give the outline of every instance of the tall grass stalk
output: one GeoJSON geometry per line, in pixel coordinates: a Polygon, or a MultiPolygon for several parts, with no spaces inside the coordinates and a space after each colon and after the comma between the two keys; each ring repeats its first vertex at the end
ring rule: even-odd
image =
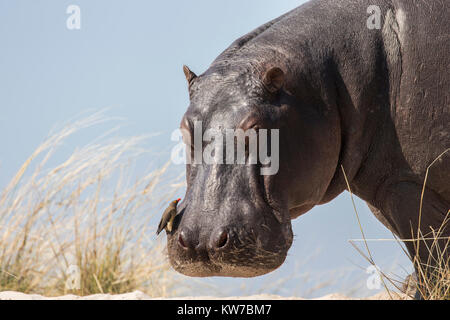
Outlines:
{"type": "MultiPolygon", "coordinates": [[[[357,247],[352,240],[350,242],[357,251],[372,265],[376,267],[385,288],[392,299],[391,294],[386,284],[387,281],[392,284],[396,289],[409,288],[413,287],[414,291],[418,292],[423,299],[428,300],[450,300],[450,263],[449,259],[450,243],[450,237],[447,236],[448,224],[450,220],[450,210],[448,210],[441,224],[437,230],[432,229],[430,232],[424,235],[421,230],[421,225],[423,201],[429,170],[437,160],[450,150],[448,148],[434,160],[427,168],[422,189],[418,211],[418,226],[416,236],[410,239],[399,239],[395,234],[393,239],[366,239],[359,218],[353,199],[352,192],[343,167],[341,167],[353,203],[354,209],[362,235],[362,240],[366,248],[366,252],[357,247]],[[416,272],[415,277],[408,277],[407,283],[401,283],[399,280],[385,274],[377,267],[368,246],[368,240],[373,241],[396,241],[414,265],[416,272]],[[411,256],[403,247],[401,242],[413,242],[415,250],[415,255],[411,256]],[[425,262],[420,258],[419,251],[420,247],[425,247],[428,258],[425,262]]],[[[411,234],[415,234],[412,229],[411,234]]]]}
{"type": "Polygon", "coordinates": [[[164,250],[164,243],[153,238],[155,227],[150,221],[155,212],[159,212],[161,203],[165,203],[174,196],[180,185],[178,178],[169,178],[167,172],[168,164],[160,169],[145,173],[134,179],[132,169],[138,158],[146,152],[141,146],[146,137],[117,138],[105,137],[76,149],[64,160],[48,168],[57,150],[68,137],[83,129],[106,121],[102,111],[86,118],[75,121],[49,136],[26,160],[0,194],[0,291],[10,290],[54,296],[69,293],[84,295],[99,293],[121,293],[140,290],[152,296],[168,296],[177,294],[177,277],[169,268],[164,250]],[[71,277],[70,270],[78,272],[80,281],[78,288],[66,285],[71,277]]]}

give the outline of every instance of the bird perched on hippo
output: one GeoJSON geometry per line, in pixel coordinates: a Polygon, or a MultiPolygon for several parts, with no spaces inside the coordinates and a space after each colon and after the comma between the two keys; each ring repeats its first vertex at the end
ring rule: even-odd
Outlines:
{"type": "Polygon", "coordinates": [[[165,229],[167,232],[171,232],[173,228],[173,223],[175,218],[177,214],[177,206],[178,202],[182,199],[179,198],[177,199],[172,201],[169,205],[165,210],[162,216],[157,229],[156,233],[158,236],[160,232],[165,229]]]}
{"type": "MultiPolygon", "coordinates": [[[[177,271],[190,276],[218,276],[251,277],[261,275],[276,269],[283,263],[293,240],[291,221],[317,205],[329,202],[347,189],[343,167],[354,194],[366,201],[374,215],[401,240],[416,238],[418,230],[424,235],[440,228],[443,240],[450,236],[449,224],[442,226],[450,207],[450,152],[446,152],[450,146],[449,65],[450,5],[444,1],[377,0],[383,23],[379,29],[369,29],[366,24],[367,8],[373,4],[372,0],[312,0],[241,37],[215,59],[204,73],[197,75],[185,66],[184,70],[188,83],[190,104],[181,121],[181,127],[192,139],[194,122],[202,121],[204,131],[210,128],[251,129],[279,129],[279,171],[273,175],[260,175],[260,164],[242,165],[191,163],[186,168],[187,189],[172,231],[167,236],[170,262],[177,271]]],[[[404,242],[411,256],[427,261],[435,252],[427,250],[428,241],[420,241],[419,251],[410,240],[404,242]]],[[[187,156],[193,157],[193,146],[187,145],[187,156]]]]}

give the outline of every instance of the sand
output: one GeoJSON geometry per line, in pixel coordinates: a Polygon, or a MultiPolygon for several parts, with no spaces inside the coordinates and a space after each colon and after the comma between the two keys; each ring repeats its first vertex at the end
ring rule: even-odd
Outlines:
{"type": "MultiPolygon", "coordinates": [[[[26,294],[19,292],[9,291],[0,292],[0,300],[146,300],[167,299],[165,298],[153,298],[140,291],[136,291],[124,294],[110,295],[112,294],[98,294],[86,296],[68,295],[53,297],[48,297],[37,294],[26,294]]],[[[218,299],[233,300],[304,300],[303,298],[297,297],[284,297],[276,295],[262,294],[261,295],[243,296],[236,296],[220,298],[209,296],[191,296],[172,298],[170,299],[179,300],[214,300],[218,299]]],[[[351,298],[341,294],[336,293],[327,295],[313,300],[391,300],[387,292],[381,292],[371,297],[361,299],[351,298]]],[[[393,300],[411,300],[408,296],[398,293],[391,293],[393,300]]]]}

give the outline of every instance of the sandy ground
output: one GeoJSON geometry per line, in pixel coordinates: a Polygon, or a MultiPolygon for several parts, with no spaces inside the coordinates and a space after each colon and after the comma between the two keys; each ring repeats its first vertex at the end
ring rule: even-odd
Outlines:
{"type": "MultiPolygon", "coordinates": [[[[135,291],[130,293],[114,295],[108,294],[98,294],[87,296],[66,295],[57,297],[47,297],[36,294],[27,294],[11,291],[0,292],[0,300],[145,300],[166,299],[164,298],[152,298],[140,291],[135,291]]],[[[262,294],[260,295],[244,296],[240,297],[236,296],[221,298],[206,296],[201,296],[195,297],[191,296],[174,298],[171,298],[175,300],[213,300],[217,299],[234,300],[305,300],[298,297],[285,297],[274,295],[262,294]]],[[[362,299],[350,298],[340,294],[331,294],[312,300],[389,300],[391,299],[388,293],[384,292],[380,292],[374,296],[362,299]]],[[[395,293],[391,293],[392,299],[397,300],[410,300],[410,298],[403,294],[395,293]]]]}

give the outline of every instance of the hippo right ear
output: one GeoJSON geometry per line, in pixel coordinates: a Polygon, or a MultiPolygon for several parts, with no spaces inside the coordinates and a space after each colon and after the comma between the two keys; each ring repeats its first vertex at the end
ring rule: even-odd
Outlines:
{"type": "Polygon", "coordinates": [[[267,71],[263,77],[263,83],[266,88],[269,92],[274,93],[278,91],[283,87],[285,79],[285,76],[284,71],[277,67],[273,67],[267,71]]]}
{"type": "Polygon", "coordinates": [[[192,82],[196,77],[197,79],[197,75],[193,72],[185,65],[183,65],[183,71],[184,73],[189,86],[190,86],[192,82]]]}

